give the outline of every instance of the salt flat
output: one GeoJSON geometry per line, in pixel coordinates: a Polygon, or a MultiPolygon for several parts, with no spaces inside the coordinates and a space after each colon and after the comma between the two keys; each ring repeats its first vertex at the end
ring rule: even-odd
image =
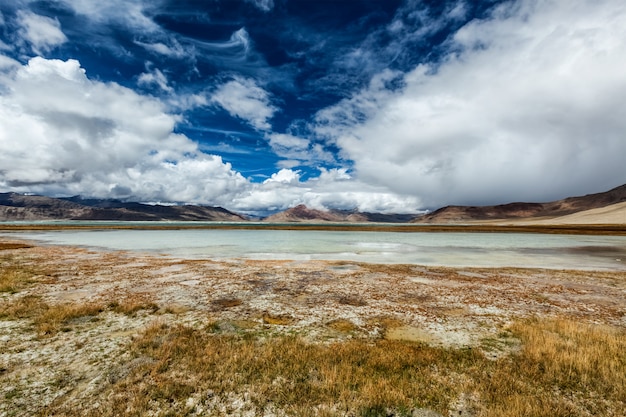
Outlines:
{"type": "Polygon", "coordinates": [[[47,306],[82,305],[101,306],[94,312],[60,325],[60,330],[42,335],[27,316],[0,321],[0,394],[7,399],[0,404],[0,415],[29,415],[57,403],[83,408],[106,403],[111,384],[109,375],[134,361],[126,347],[149,326],[183,325],[200,330],[209,324],[226,332],[272,335],[297,334],[311,343],[331,343],[349,340],[403,340],[456,349],[476,349],[494,360],[519,348],[519,341],[512,340],[507,328],[512,322],[533,317],[557,317],[626,329],[626,280],[623,272],[508,268],[450,268],[400,264],[388,265],[340,261],[228,260],[194,260],[121,251],[94,251],[82,248],[58,246],[41,246],[4,240],[3,265],[36,272],[23,287],[1,294],[1,303],[9,308],[27,297],[35,297],[47,306]]]}

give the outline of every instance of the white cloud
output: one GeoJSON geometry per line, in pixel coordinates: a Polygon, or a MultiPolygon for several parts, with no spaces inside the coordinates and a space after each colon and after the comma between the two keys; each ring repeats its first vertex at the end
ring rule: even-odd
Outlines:
{"type": "Polygon", "coordinates": [[[322,209],[334,208],[351,210],[356,208],[361,211],[391,213],[417,213],[420,201],[412,196],[402,196],[386,190],[382,187],[377,187],[352,179],[345,169],[335,169],[327,170],[322,168],[320,176],[301,182],[300,172],[284,168],[261,184],[252,184],[250,190],[234,198],[233,207],[240,207],[243,211],[247,207],[256,207],[262,210],[277,211],[303,204],[313,208],[322,209]]]}
{"type": "MultiPolygon", "coordinates": [[[[168,114],[164,103],[152,97],[141,95],[120,85],[91,80],[77,60],[60,61],[37,57],[0,79],[1,87],[9,93],[0,96],[0,186],[3,191],[32,192],[50,195],[76,195],[127,198],[134,200],[160,202],[181,202],[220,205],[232,210],[247,212],[284,209],[303,203],[319,208],[325,207],[358,208],[374,211],[409,211],[417,206],[415,198],[394,196],[384,189],[353,181],[344,169],[322,170],[319,177],[303,181],[298,170],[282,169],[262,183],[251,183],[218,156],[200,152],[196,143],[183,135],[172,133],[180,116],[168,114]]],[[[292,147],[309,146],[306,140],[285,136],[280,139],[281,143],[292,147]]]]}
{"type": "Polygon", "coordinates": [[[135,41],[136,44],[141,46],[147,50],[155,53],[173,58],[181,58],[193,55],[193,51],[186,50],[180,43],[175,40],[171,40],[171,45],[167,45],[161,42],[147,43],[139,41],[135,41]]]}
{"type": "Polygon", "coordinates": [[[151,65],[147,65],[148,72],[140,74],[138,78],[138,85],[142,86],[147,87],[155,86],[168,93],[173,93],[173,88],[169,86],[167,77],[157,68],[149,68],[151,65]]]}
{"type": "Polygon", "coordinates": [[[0,188],[16,191],[26,191],[50,194],[80,194],[104,198],[119,193],[144,201],[180,201],[213,204],[225,204],[230,202],[230,194],[247,188],[248,182],[219,157],[199,152],[196,144],[183,135],[172,133],[179,117],[166,113],[164,104],[155,99],[141,95],[114,83],[104,83],[88,79],[78,61],[47,60],[36,56],[14,74],[3,80],[10,93],[0,96],[0,154],[0,188]]]}
{"type": "Polygon", "coordinates": [[[354,161],[354,177],[360,181],[382,187],[395,195],[414,195],[429,207],[452,203],[498,203],[515,199],[537,201],[604,190],[623,183],[625,179],[626,124],[621,105],[626,92],[626,6],[618,0],[557,2],[531,0],[505,3],[486,19],[472,21],[456,33],[449,43],[450,53],[439,65],[421,65],[404,77],[405,87],[392,93],[377,79],[365,90],[318,114],[316,131],[340,147],[343,157],[354,161]]]}
{"type": "Polygon", "coordinates": [[[67,38],[62,31],[58,20],[35,14],[31,12],[19,11],[17,15],[17,21],[20,26],[19,33],[21,40],[28,42],[33,52],[40,55],[45,53],[53,48],[66,42],[67,38]]]}
{"type": "Polygon", "coordinates": [[[159,1],[154,2],[139,0],[115,0],[99,1],[95,2],[91,0],[59,0],[64,4],[72,9],[78,14],[88,17],[92,22],[103,23],[115,22],[123,24],[128,27],[140,32],[152,32],[157,31],[161,28],[145,13],[149,8],[159,4],[159,1]]]}
{"type": "MultiPolygon", "coordinates": [[[[286,209],[302,203],[319,208],[327,207],[354,208],[371,211],[411,211],[418,207],[415,197],[399,197],[380,187],[375,187],[352,179],[345,169],[321,170],[319,177],[303,181],[298,170],[282,169],[262,183],[251,183],[218,156],[200,152],[196,144],[183,135],[172,133],[180,117],[167,113],[165,104],[152,97],[144,96],[114,83],[104,83],[89,79],[78,61],[48,60],[37,56],[1,80],[3,87],[10,92],[0,97],[0,188],[4,190],[59,195],[83,194],[87,196],[128,198],[141,201],[182,202],[220,205],[230,209],[245,212],[286,209]]],[[[307,140],[285,135],[276,138],[282,145],[292,148],[311,148],[307,140]]]]}
{"type": "Polygon", "coordinates": [[[253,4],[259,9],[262,11],[267,12],[273,9],[274,5],[274,1],[272,0],[245,0],[248,2],[253,4]]]}
{"type": "Polygon", "coordinates": [[[333,155],[323,149],[322,145],[313,143],[309,140],[288,134],[273,133],[268,136],[271,149],[280,157],[287,159],[278,163],[282,166],[292,166],[316,164],[320,162],[330,162],[334,161],[333,155]]]}
{"type": "Polygon", "coordinates": [[[300,174],[298,171],[294,171],[289,169],[282,169],[278,172],[273,174],[271,177],[264,181],[264,184],[277,183],[289,184],[290,183],[297,183],[300,178],[300,174]]]}
{"type": "Polygon", "coordinates": [[[3,55],[0,55],[0,71],[5,71],[20,66],[19,62],[11,58],[7,57],[3,55]]]}
{"type": "Polygon", "coordinates": [[[268,121],[278,109],[271,104],[269,95],[265,90],[258,86],[254,80],[238,77],[220,86],[213,94],[211,100],[218,104],[232,115],[245,121],[258,130],[269,130],[271,126],[268,121]]]}

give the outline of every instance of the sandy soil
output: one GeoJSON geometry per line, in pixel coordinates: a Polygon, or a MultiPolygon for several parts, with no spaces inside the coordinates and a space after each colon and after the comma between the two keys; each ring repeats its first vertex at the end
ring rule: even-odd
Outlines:
{"type": "Polygon", "coordinates": [[[411,265],[385,265],[314,261],[301,262],[232,260],[223,262],[186,260],[121,252],[96,252],[78,248],[34,246],[29,248],[2,250],[0,254],[22,256],[24,265],[31,265],[48,272],[35,278],[36,283],[15,294],[0,294],[0,303],[6,303],[29,294],[40,295],[48,304],[97,302],[105,305],[132,299],[156,303],[158,312],[141,311],[133,315],[117,314],[111,311],[103,312],[97,321],[86,321],[75,324],[77,330],[59,333],[47,338],[38,338],[28,320],[0,320],[0,398],[11,398],[11,401],[0,401],[0,416],[9,415],[16,401],[34,401],[43,405],[68,392],[57,384],[67,371],[82,381],[80,386],[71,388],[76,401],[87,398],[105,383],[113,371],[109,358],[124,358],[124,349],[135,335],[155,320],[203,326],[212,321],[237,330],[298,333],[313,341],[321,342],[350,338],[387,338],[423,341],[435,345],[477,347],[495,358],[516,346],[501,333],[511,321],[523,317],[566,316],[585,322],[604,323],[626,327],[626,278],[623,272],[572,271],[530,269],[457,269],[411,265]],[[20,397],[10,395],[17,390],[20,397]]]}
{"type": "Polygon", "coordinates": [[[536,225],[546,225],[550,224],[557,225],[580,225],[603,224],[626,224],[626,202],[624,202],[600,208],[588,210],[564,216],[551,219],[531,220],[524,220],[520,222],[521,224],[536,225]]]}

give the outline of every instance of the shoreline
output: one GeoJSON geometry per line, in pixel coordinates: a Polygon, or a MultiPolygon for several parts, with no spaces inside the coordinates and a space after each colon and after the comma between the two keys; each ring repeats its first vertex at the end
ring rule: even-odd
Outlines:
{"type": "Polygon", "coordinates": [[[138,224],[133,222],[127,224],[109,223],[95,224],[91,222],[83,224],[41,224],[33,223],[0,223],[0,231],[42,231],[65,230],[98,230],[102,229],[143,230],[228,229],[269,230],[336,231],[388,232],[417,233],[423,232],[434,233],[526,233],[549,234],[602,235],[626,236],[626,224],[593,224],[583,225],[577,224],[537,225],[493,224],[444,224],[440,225],[422,224],[381,224],[347,223],[338,224],[310,223],[277,224],[273,223],[262,224],[258,223],[250,224],[243,223],[239,224],[234,223],[194,224],[190,222],[169,224],[160,222],[138,224]]]}

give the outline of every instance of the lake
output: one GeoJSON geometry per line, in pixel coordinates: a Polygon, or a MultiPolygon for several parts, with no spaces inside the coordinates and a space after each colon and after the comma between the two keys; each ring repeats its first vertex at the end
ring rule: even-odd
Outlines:
{"type": "Polygon", "coordinates": [[[412,233],[390,232],[290,230],[208,229],[120,230],[102,228],[86,230],[63,230],[1,233],[3,236],[20,237],[55,245],[72,245],[104,250],[124,250],[193,259],[212,259],[219,260],[239,258],[265,260],[338,260],[377,263],[402,263],[435,266],[468,267],[531,267],[557,269],[581,269],[626,270],[626,236],[561,235],[526,233],[448,233],[422,232],[412,233]]]}

